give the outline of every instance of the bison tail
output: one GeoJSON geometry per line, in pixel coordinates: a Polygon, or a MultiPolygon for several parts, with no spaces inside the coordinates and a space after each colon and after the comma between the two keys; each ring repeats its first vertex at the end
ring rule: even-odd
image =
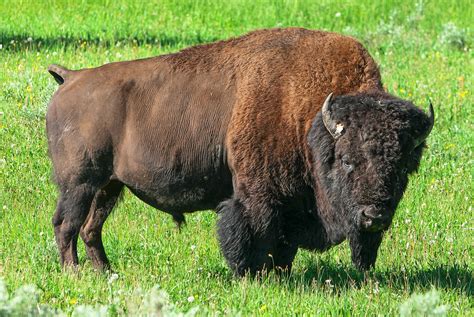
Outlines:
{"type": "Polygon", "coordinates": [[[55,80],[59,85],[63,84],[68,77],[72,71],[64,67],[57,65],[53,64],[48,67],[48,72],[53,76],[55,80]]]}

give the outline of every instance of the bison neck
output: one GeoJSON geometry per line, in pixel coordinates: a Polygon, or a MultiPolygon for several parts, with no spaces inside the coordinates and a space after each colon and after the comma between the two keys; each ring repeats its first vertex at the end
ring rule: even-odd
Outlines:
{"type": "Polygon", "coordinates": [[[316,251],[323,251],[333,246],[342,242],[346,238],[344,221],[328,202],[325,194],[317,187],[314,189],[309,187],[307,191],[302,191],[302,195],[297,197],[293,202],[287,205],[287,209],[284,215],[285,230],[284,234],[286,239],[289,243],[305,249],[316,251]]]}

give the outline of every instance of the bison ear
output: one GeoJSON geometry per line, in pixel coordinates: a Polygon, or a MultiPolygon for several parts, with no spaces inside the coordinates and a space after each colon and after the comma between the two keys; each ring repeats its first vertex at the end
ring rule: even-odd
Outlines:
{"type": "Polygon", "coordinates": [[[321,112],[322,110],[322,116],[323,122],[325,126],[328,131],[332,136],[334,139],[338,139],[342,134],[344,128],[343,124],[339,123],[332,119],[331,112],[331,101],[333,93],[330,93],[326,99],[324,103],[321,112]]]}

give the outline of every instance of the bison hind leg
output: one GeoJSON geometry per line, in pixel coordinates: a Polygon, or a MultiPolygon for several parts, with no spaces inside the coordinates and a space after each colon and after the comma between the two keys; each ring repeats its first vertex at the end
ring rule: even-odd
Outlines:
{"type": "Polygon", "coordinates": [[[62,266],[74,266],[78,264],[77,249],[77,240],[80,229],[85,220],[95,194],[96,188],[88,184],[83,184],[76,186],[72,186],[69,188],[62,187],[56,210],[52,220],[54,228],[56,240],[60,254],[62,266]]]}
{"type": "Polygon", "coordinates": [[[119,198],[123,188],[123,183],[114,180],[96,192],[93,202],[86,220],[80,231],[80,235],[86,246],[86,253],[91,260],[94,268],[101,270],[109,269],[109,262],[102,241],[102,228],[107,218],[110,214],[119,198]]]}

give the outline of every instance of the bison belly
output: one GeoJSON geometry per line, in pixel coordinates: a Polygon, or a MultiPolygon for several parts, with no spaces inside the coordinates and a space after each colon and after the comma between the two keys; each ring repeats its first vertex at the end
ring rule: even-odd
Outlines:
{"type": "Polygon", "coordinates": [[[232,182],[230,173],[221,159],[223,152],[220,144],[213,147],[197,149],[193,148],[192,140],[188,140],[181,146],[161,151],[148,148],[144,145],[132,146],[135,155],[129,155],[120,158],[119,166],[116,172],[116,177],[128,187],[137,197],[156,208],[167,212],[176,213],[189,212],[199,210],[214,209],[219,202],[232,194],[232,182]]]}
{"type": "Polygon", "coordinates": [[[216,208],[217,204],[232,193],[232,180],[227,164],[224,144],[226,131],[233,103],[233,94],[231,86],[209,74],[201,75],[181,75],[175,73],[171,76],[164,76],[157,89],[135,87],[131,92],[125,106],[127,115],[124,125],[124,131],[114,163],[116,177],[128,186],[138,197],[155,207],[168,212],[177,213],[216,208]]]}

